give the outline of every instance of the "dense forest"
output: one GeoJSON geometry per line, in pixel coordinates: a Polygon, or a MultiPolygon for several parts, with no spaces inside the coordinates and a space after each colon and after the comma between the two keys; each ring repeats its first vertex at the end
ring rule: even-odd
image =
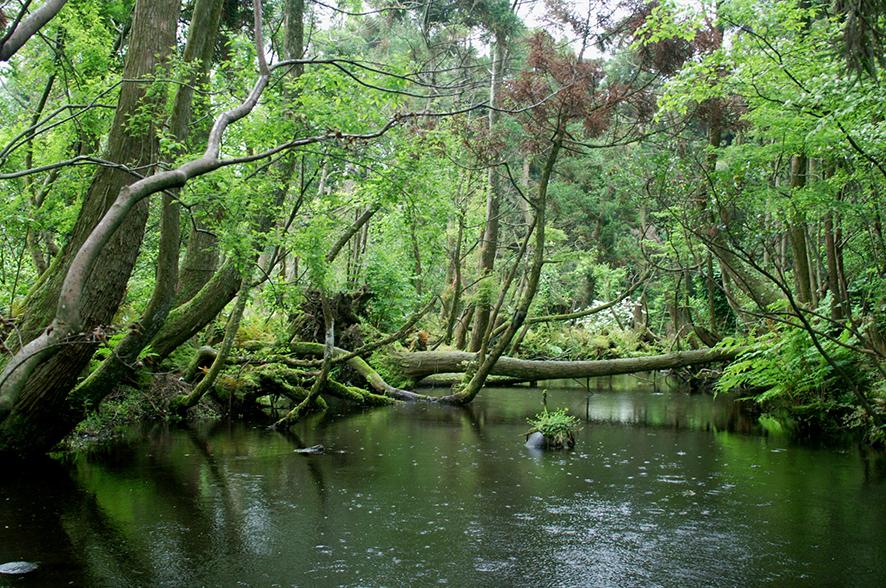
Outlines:
{"type": "Polygon", "coordinates": [[[369,406],[408,402],[468,404],[488,385],[666,370],[697,390],[738,395],[771,424],[812,435],[850,432],[872,444],[884,442],[886,403],[886,103],[884,95],[886,16],[882,0],[543,0],[255,0],[31,0],[1,2],[0,25],[0,454],[23,456],[46,453],[67,437],[107,419],[179,419],[208,412],[261,420],[281,430],[334,401],[369,406]]]}

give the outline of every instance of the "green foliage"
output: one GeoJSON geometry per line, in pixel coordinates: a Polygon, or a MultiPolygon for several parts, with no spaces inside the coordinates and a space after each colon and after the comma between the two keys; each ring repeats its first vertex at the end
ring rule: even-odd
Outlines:
{"type": "Polygon", "coordinates": [[[723,342],[724,346],[749,346],[749,350],[727,366],[715,387],[717,393],[737,392],[747,395],[771,414],[782,414],[795,423],[799,430],[833,432],[842,425],[871,433],[871,423],[859,410],[852,389],[868,391],[876,380],[864,357],[849,347],[858,343],[850,332],[845,330],[832,338],[817,336],[830,362],[815,348],[809,334],[801,328],[787,327],[745,341],[730,339],[723,342]]]}
{"type": "Polygon", "coordinates": [[[524,338],[519,350],[519,356],[531,359],[561,360],[565,361],[599,359],[636,356],[650,350],[641,341],[638,333],[631,330],[616,329],[596,332],[580,327],[572,327],[560,325],[551,325],[531,329],[524,338]]]}
{"type": "Polygon", "coordinates": [[[569,410],[564,407],[551,412],[545,407],[542,412],[527,420],[531,427],[527,435],[538,431],[544,436],[548,445],[554,448],[572,448],[575,444],[575,434],[578,430],[580,421],[575,417],[567,414],[569,410]]]}

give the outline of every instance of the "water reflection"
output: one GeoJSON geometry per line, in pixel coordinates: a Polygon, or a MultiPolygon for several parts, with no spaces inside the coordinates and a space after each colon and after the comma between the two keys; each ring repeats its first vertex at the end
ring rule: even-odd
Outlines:
{"type": "Polygon", "coordinates": [[[37,560],[42,569],[15,585],[324,585],[588,585],[748,585],[772,583],[872,584],[886,573],[886,563],[878,557],[886,525],[886,467],[882,455],[845,449],[838,451],[792,446],[788,440],[755,436],[755,424],[726,399],[648,391],[614,392],[550,387],[546,401],[551,408],[566,407],[587,420],[575,451],[531,456],[521,444],[527,418],[541,407],[541,391],[524,389],[486,391],[475,404],[463,409],[416,405],[326,416],[303,423],[288,436],[228,423],[171,431],[159,426],[135,432],[124,441],[0,481],[0,561],[37,560]],[[328,449],[324,455],[304,456],[292,450],[320,443],[328,449]]]}

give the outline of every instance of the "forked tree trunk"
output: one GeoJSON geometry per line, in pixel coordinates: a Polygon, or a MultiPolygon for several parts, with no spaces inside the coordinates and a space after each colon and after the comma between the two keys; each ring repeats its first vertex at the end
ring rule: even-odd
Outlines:
{"type": "MultiPolygon", "coordinates": [[[[217,247],[212,236],[200,231],[192,231],[189,244],[183,263],[176,300],[178,305],[170,312],[164,325],[150,343],[151,351],[160,360],[165,359],[168,355],[211,323],[240,290],[242,277],[236,265],[229,259],[213,272],[205,271],[214,265],[218,255],[217,247]]],[[[286,0],[286,57],[292,59],[302,58],[304,41],[303,20],[304,0],[286,0]]],[[[275,169],[283,178],[284,186],[278,190],[277,197],[281,202],[288,189],[288,181],[295,168],[295,154],[286,154],[275,169]]],[[[255,222],[258,232],[264,232],[270,229],[273,219],[269,213],[263,213],[255,222]]],[[[290,71],[290,75],[297,76],[303,72],[303,65],[296,65],[290,71]]]]}

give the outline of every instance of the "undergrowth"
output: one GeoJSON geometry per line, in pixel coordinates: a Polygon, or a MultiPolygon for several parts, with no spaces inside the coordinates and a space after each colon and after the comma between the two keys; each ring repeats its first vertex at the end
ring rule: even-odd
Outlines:
{"type": "Polygon", "coordinates": [[[715,387],[715,393],[738,393],[755,401],[768,416],[789,424],[798,434],[838,434],[850,430],[862,433],[868,442],[881,445],[886,439],[886,430],[875,421],[882,421],[886,399],[886,385],[863,354],[856,351],[861,345],[847,329],[830,339],[819,335],[818,339],[828,358],[819,351],[806,331],[798,328],[784,327],[761,336],[744,340],[729,339],[722,343],[726,346],[746,346],[749,350],[727,366],[715,387]],[[875,412],[874,418],[860,405],[858,394],[865,395],[875,412]]]}

